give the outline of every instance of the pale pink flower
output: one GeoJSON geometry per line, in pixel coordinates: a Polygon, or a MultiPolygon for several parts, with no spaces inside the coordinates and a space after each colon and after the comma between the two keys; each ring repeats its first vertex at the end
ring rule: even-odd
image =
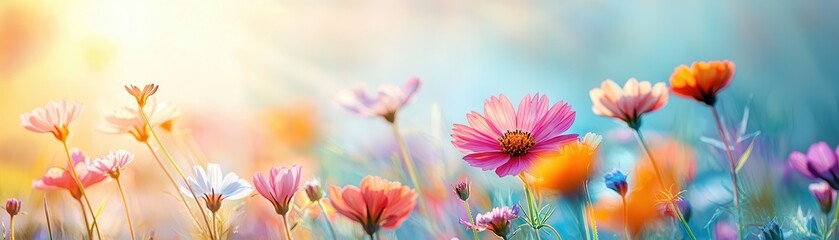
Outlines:
{"type": "Polygon", "coordinates": [[[77,102],[70,102],[65,99],[58,102],[51,101],[44,107],[39,107],[30,112],[24,113],[20,115],[20,125],[33,132],[40,133],[51,133],[60,141],[66,141],[69,135],[68,125],[77,119],[80,114],[84,109],[84,105],[77,102]]]}
{"type": "MultiPolygon", "coordinates": [[[[149,136],[148,128],[142,114],[137,106],[131,106],[122,108],[105,117],[105,123],[100,126],[99,130],[106,133],[115,134],[120,134],[129,133],[141,142],[147,141],[149,136]]],[[[165,102],[152,102],[143,108],[149,120],[151,126],[156,127],[160,126],[163,127],[180,117],[181,112],[180,109],[173,105],[165,102]]]]}
{"type": "Polygon", "coordinates": [[[134,155],[128,151],[122,150],[115,151],[111,151],[107,156],[93,160],[89,166],[89,170],[92,172],[110,176],[115,179],[120,176],[120,172],[130,164],[134,159],[134,155]]]}
{"type": "MultiPolygon", "coordinates": [[[[45,190],[63,189],[68,190],[75,199],[79,199],[82,197],[81,192],[71,173],[67,170],[71,167],[67,166],[66,168],[54,167],[50,168],[42,178],[33,181],[32,187],[36,189],[45,190]]],[[[72,149],[71,158],[75,166],[75,171],[84,187],[86,188],[107,179],[107,175],[94,172],[88,170],[92,161],[77,149],[72,149]]]]}
{"type": "Polygon", "coordinates": [[[532,97],[528,95],[521,100],[517,112],[513,107],[512,103],[503,95],[492,97],[485,102],[483,115],[473,111],[467,114],[468,126],[454,123],[452,144],[467,156],[463,158],[469,165],[486,170],[494,170],[498,176],[516,175],[531,168],[539,156],[547,152],[556,151],[560,146],[577,140],[578,134],[562,134],[570,128],[575,118],[575,113],[567,103],[560,101],[549,108],[550,101],[547,96],[537,94],[532,97]]]}
{"type": "Polygon", "coordinates": [[[838,145],[835,151],[825,142],[818,142],[811,145],[806,154],[796,151],[792,152],[789,157],[789,164],[803,175],[809,178],[817,179],[821,179],[828,183],[834,190],[839,190],[839,147],[838,145]]]}
{"type": "Polygon", "coordinates": [[[592,109],[595,114],[618,119],[624,121],[633,129],[637,129],[641,124],[640,119],[643,114],[655,111],[665,106],[668,100],[669,96],[668,90],[664,83],[657,83],[654,85],[647,81],[639,81],[634,78],[630,78],[622,88],[613,81],[608,79],[602,82],[601,87],[590,90],[590,97],[593,103],[592,109]]]}
{"type": "Polygon", "coordinates": [[[520,210],[517,205],[510,208],[505,206],[500,208],[498,207],[494,208],[489,212],[477,215],[475,221],[475,225],[473,225],[468,221],[460,220],[460,223],[464,225],[469,229],[475,229],[478,231],[482,231],[487,230],[492,232],[503,239],[508,239],[511,233],[515,230],[515,226],[513,225],[513,221],[518,218],[520,210]]]}
{"type": "Polygon", "coordinates": [[[262,196],[272,203],[275,209],[275,212],[280,215],[286,215],[290,209],[290,203],[298,190],[300,182],[301,167],[295,163],[291,168],[279,167],[272,168],[267,178],[261,173],[257,172],[253,177],[253,182],[256,189],[262,196]]]}
{"type": "Polygon", "coordinates": [[[129,94],[131,94],[135,99],[140,107],[144,107],[149,97],[156,93],[159,86],[154,84],[146,84],[142,90],[138,87],[133,85],[126,85],[125,88],[129,94]]]}
{"type": "Polygon", "coordinates": [[[381,228],[390,229],[398,228],[409,216],[416,204],[417,193],[408,187],[398,182],[392,182],[376,176],[367,176],[361,180],[360,187],[352,186],[346,186],[342,188],[335,186],[331,187],[329,193],[330,199],[336,211],[346,217],[361,224],[364,231],[371,236],[381,228]]]}
{"type": "Polygon", "coordinates": [[[409,79],[407,83],[401,88],[397,86],[388,84],[379,86],[378,92],[376,96],[369,96],[363,88],[344,91],[340,92],[337,96],[337,102],[342,106],[350,111],[363,116],[374,117],[380,116],[391,122],[395,121],[395,117],[396,113],[401,107],[409,102],[421,83],[419,79],[415,77],[409,79]]]}
{"type": "Polygon", "coordinates": [[[826,214],[829,214],[831,210],[835,200],[837,196],[836,190],[832,189],[828,183],[824,182],[820,182],[818,183],[813,183],[809,185],[809,189],[812,194],[817,201],[819,205],[822,212],[826,214]]]}

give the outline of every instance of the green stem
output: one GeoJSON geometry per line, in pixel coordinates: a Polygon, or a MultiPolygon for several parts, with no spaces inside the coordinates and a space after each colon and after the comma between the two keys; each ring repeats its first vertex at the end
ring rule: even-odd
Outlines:
{"type": "MultiPolygon", "coordinates": [[[[71,169],[68,170],[73,178],[78,187],[85,204],[87,205],[87,208],[91,215],[93,222],[93,227],[95,227],[98,239],[102,239],[95,214],[92,208],[88,197],[87,196],[85,189],[76,172],[76,167],[71,155],[66,141],[62,141],[63,146],[66,154],[69,165],[71,169]]],[[[93,240],[92,230],[93,229],[89,228],[87,230],[89,238],[93,240]]],[[[87,221],[86,215],[84,220],[87,221]]],[[[90,227],[89,225],[85,228],[90,227]]]]}
{"type": "MultiPolygon", "coordinates": [[[[161,160],[155,152],[151,144],[147,141],[143,141],[156,161],[158,165],[172,185],[174,189],[174,192],[179,198],[184,205],[188,214],[190,215],[190,219],[192,219],[196,226],[200,225],[198,221],[194,216],[190,206],[185,197],[184,194],[179,194],[180,191],[177,183],[167,169],[166,169],[161,160]]],[[[200,211],[204,212],[201,208],[200,202],[198,206],[200,211]]]]}
{"type": "Polygon", "coordinates": [[[220,240],[221,238],[218,233],[217,220],[217,215],[215,211],[213,211],[212,214],[212,224],[213,232],[215,237],[220,240]]]}
{"type": "Polygon", "coordinates": [[[202,216],[207,228],[211,228],[206,212],[200,209],[201,204],[194,191],[191,185],[187,180],[185,175],[158,136],[155,131],[154,128],[149,121],[147,114],[146,114],[142,105],[139,105],[139,111],[142,115],[143,119],[146,123],[146,127],[148,127],[149,131],[164,153],[181,178],[184,183],[198,206],[202,216]]]}
{"type": "Polygon", "coordinates": [[[621,196],[623,208],[623,217],[624,231],[625,237],[627,240],[631,239],[631,237],[628,228],[628,211],[627,207],[626,200],[625,196],[621,196]]]}
{"type": "Polygon", "coordinates": [[[528,217],[530,218],[528,222],[531,223],[531,226],[538,240],[542,239],[536,225],[532,224],[540,219],[539,213],[535,205],[534,198],[532,195],[529,184],[527,182],[526,177],[524,172],[520,172],[520,177],[522,181],[526,196],[528,207],[528,213],[529,213],[528,217]]]}
{"type": "MultiPolygon", "coordinates": [[[[636,128],[635,130],[637,139],[650,160],[655,171],[661,188],[664,188],[664,182],[656,163],[655,159],[644,138],[640,130],[636,128]]],[[[679,217],[682,224],[686,232],[690,235],[691,239],[695,240],[696,239],[692,231],[689,226],[682,217],[681,210],[677,207],[673,207],[674,211],[679,217]]]]}
{"type": "Polygon", "coordinates": [[[557,237],[558,240],[562,240],[562,238],[558,231],[553,227],[549,225],[546,225],[546,227],[552,230],[557,237]]]}
{"type": "Polygon", "coordinates": [[[593,238],[594,240],[598,240],[598,233],[596,221],[596,217],[594,215],[593,209],[591,209],[592,203],[589,192],[588,187],[588,183],[586,180],[584,187],[585,194],[586,200],[586,209],[589,217],[588,218],[590,222],[593,238]]]}
{"type": "Polygon", "coordinates": [[[330,220],[325,207],[321,200],[320,201],[319,199],[318,204],[320,207],[324,217],[327,223],[327,225],[331,234],[333,239],[337,239],[337,236],[335,232],[332,224],[330,220]]]}
{"type": "Polygon", "coordinates": [[[677,216],[679,221],[686,231],[689,236],[692,240],[696,240],[696,238],[685,219],[684,218],[681,212],[677,206],[675,202],[670,203],[670,204],[677,216]]]}
{"type": "Polygon", "coordinates": [[[736,218],[737,220],[735,221],[737,229],[738,238],[742,238],[741,232],[741,212],[738,179],[735,160],[731,149],[733,146],[729,144],[729,139],[720,119],[719,114],[715,106],[711,106],[711,111],[713,116],[722,141],[729,161],[730,171],[733,189],[733,198],[735,206],[736,218]]]}
{"type": "Polygon", "coordinates": [[[584,226],[582,234],[584,234],[586,240],[590,240],[591,239],[589,226],[587,218],[587,211],[585,207],[585,202],[583,201],[579,201],[580,203],[580,216],[583,227],[584,226]]]}
{"type": "Polygon", "coordinates": [[[119,178],[115,178],[116,183],[122,199],[126,216],[129,228],[129,231],[131,235],[131,239],[133,240],[135,239],[135,235],[129,209],[125,195],[122,187],[119,178]]]}
{"type": "Polygon", "coordinates": [[[87,218],[87,211],[86,211],[84,203],[80,200],[82,199],[76,199],[80,206],[80,208],[84,222],[85,226],[85,228],[88,232],[90,239],[90,240],[94,240],[92,238],[92,234],[90,231],[91,228],[92,230],[92,227],[90,227],[89,222],[87,218]]]}
{"type": "Polygon", "coordinates": [[[50,219],[49,210],[47,202],[46,195],[44,195],[44,210],[49,237],[50,240],[53,240],[52,230],[51,227],[51,223],[50,219]]]}
{"type": "MultiPolygon", "coordinates": [[[[390,125],[391,125],[393,131],[402,156],[403,161],[406,168],[409,174],[409,176],[416,190],[418,196],[424,196],[419,182],[413,162],[407,149],[406,145],[399,129],[394,120],[390,125]]],[[[419,203],[420,210],[423,214],[427,216],[427,210],[425,207],[424,201],[418,201],[419,203]]]]}
{"type": "MultiPolygon", "coordinates": [[[[475,221],[471,212],[471,209],[468,202],[468,198],[467,200],[464,200],[464,202],[467,214],[470,220],[470,223],[474,226],[475,226],[475,221]]],[[[475,228],[475,227],[472,227],[472,229],[473,235],[475,240],[479,240],[478,234],[476,229],[475,228]]]]}
{"type": "Polygon", "coordinates": [[[286,216],[287,215],[281,215],[282,217],[284,227],[285,239],[287,240],[291,240],[292,238],[290,231],[289,225],[288,224],[288,220],[286,216]]]}

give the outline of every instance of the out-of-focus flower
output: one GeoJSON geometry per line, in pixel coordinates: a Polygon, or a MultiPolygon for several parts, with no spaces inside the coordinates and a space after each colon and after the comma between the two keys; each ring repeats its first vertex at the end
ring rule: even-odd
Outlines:
{"type": "Polygon", "coordinates": [[[290,209],[290,203],[299,187],[300,179],[301,167],[295,164],[291,168],[279,167],[275,167],[271,169],[267,178],[261,173],[256,173],[253,177],[254,186],[261,195],[269,201],[271,202],[275,209],[275,212],[280,215],[286,215],[290,209]]]}
{"type": "Polygon", "coordinates": [[[147,99],[154,94],[155,94],[159,86],[154,84],[146,84],[142,90],[138,87],[133,85],[126,85],[125,88],[129,94],[131,94],[135,98],[137,102],[140,107],[144,107],[147,103],[147,99]]]}
{"type": "Polygon", "coordinates": [[[5,205],[5,209],[10,216],[14,216],[18,214],[19,213],[21,208],[21,204],[22,204],[20,200],[15,198],[11,198],[6,200],[5,205]]]}
{"type": "Polygon", "coordinates": [[[409,79],[403,87],[387,84],[379,86],[378,93],[376,96],[368,96],[363,88],[343,91],[338,94],[336,99],[339,104],[350,111],[363,116],[374,117],[378,116],[383,117],[389,122],[394,122],[397,112],[401,107],[409,102],[418,89],[421,82],[418,78],[414,77],[409,79]]]}
{"type": "Polygon", "coordinates": [[[620,198],[603,198],[595,204],[595,215],[599,225],[616,232],[623,231],[625,225],[632,236],[639,236],[646,227],[652,226],[664,218],[658,208],[661,189],[669,189],[673,192],[679,192],[692,182],[695,175],[696,167],[695,153],[693,149],[672,139],[659,140],[651,138],[651,151],[657,162],[661,171],[661,175],[664,186],[660,185],[656,178],[655,172],[651,164],[644,155],[639,155],[638,165],[633,169],[628,179],[628,184],[634,187],[626,194],[626,207],[628,215],[632,220],[624,224],[623,217],[623,207],[620,198]]]}
{"type": "MultiPolygon", "coordinates": [[[[688,200],[682,198],[678,198],[673,201],[680,211],[685,221],[689,221],[692,215],[692,208],[688,200]]],[[[673,210],[671,203],[663,203],[658,205],[660,213],[664,216],[672,217],[673,218],[677,218],[677,214],[673,210]]]]}
{"type": "Polygon", "coordinates": [[[737,228],[733,224],[725,222],[717,222],[715,225],[713,235],[715,240],[736,240],[738,239],[737,228]]]}
{"type": "Polygon", "coordinates": [[[471,192],[471,183],[467,180],[466,179],[462,181],[457,183],[458,184],[453,185],[453,192],[457,195],[459,199],[463,201],[467,201],[469,199],[471,192]]]}
{"type": "MultiPolygon", "coordinates": [[[[253,187],[246,181],[240,178],[237,174],[232,172],[223,174],[219,165],[214,163],[208,163],[206,172],[201,166],[194,166],[194,176],[186,177],[194,191],[195,195],[200,196],[204,199],[207,209],[213,212],[217,212],[221,207],[223,200],[235,200],[243,198],[247,196],[253,191],[253,187]]],[[[180,189],[183,194],[191,198],[193,196],[190,191],[186,186],[181,186],[180,189]]]]}
{"type": "Polygon", "coordinates": [[[832,208],[835,199],[837,194],[836,190],[832,189],[828,183],[824,182],[820,182],[818,183],[813,183],[809,185],[809,189],[818,203],[822,212],[826,214],[829,214],[832,208]]]}
{"type": "Polygon", "coordinates": [[[537,160],[532,172],[537,179],[536,184],[543,188],[565,194],[577,194],[581,192],[585,184],[593,174],[597,166],[598,158],[597,149],[602,139],[602,137],[593,133],[587,133],[583,138],[575,142],[564,145],[558,148],[556,152],[549,152],[543,155],[537,160]]]}
{"type": "Polygon", "coordinates": [[[60,141],[65,141],[69,136],[69,132],[68,125],[77,119],[80,114],[84,109],[84,105],[77,102],[70,102],[65,99],[58,102],[51,101],[44,107],[39,107],[30,112],[24,113],[20,115],[20,125],[33,132],[40,133],[51,133],[60,141]]]}
{"type": "Polygon", "coordinates": [[[641,123],[641,117],[643,114],[655,111],[665,106],[669,98],[669,94],[664,83],[657,83],[653,85],[648,81],[639,81],[634,78],[630,78],[622,88],[612,80],[607,79],[601,84],[601,88],[592,89],[589,94],[593,104],[592,108],[594,113],[601,116],[609,117],[621,120],[627,123],[629,127],[636,129],[640,127],[641,123]]]}
{"type": "Polygon", "coordinates": [[[320,184],[318,180],[316,179],[312,179],[314,180],[307,181],[305,184],[305,191],[309,200],[313,202],[319,201],[323,196],[323,192],[320,184]]]}
{"type": "Polygon", "coordinates": [[[835,153],[825,142],[819,142],[810,146],[807,155],[797,151],[792,152],[789,157],[789,164],[802,174],[810,178],[816,178],[821,179],[828,183],[834,190],[839,190],[839,159],[836,152],[839,152],[839,147],[837,148],[835,153]]]}
{"type": "Polygon", "coordinates": [[[628,185],[626,179],[627,179],[626,175],[616,169],[609,173],[604,176],[604,182],[606,187],[614,191],[620,195],[625,196],[628,190],[628,185]]]}
{"type": "Polygon", "coordinates": [[[762,235],[762,239],[769,240],[781,240],[785,239],[784,234],[780,226],[777,221],[773,219],[774,220],[771,220],[763,226],[761,227],[762,235]]]}
{"type": "Polygon", "coordinates": [[[469,126],[458,124],[453,125],[452,144],[467,156],[463,158],[469,165],[486,170],[494,170],[498,176],[516,175],[523,171],[532,169],[538,157],[543,154],[556,151],[561,146],[577,139],[577,134],[562,134],[570,128],[575,118],[575,113],[568,104],[560,101],[549,108],[550,103],[547,96],[537,94],[533,96],[527,95],[521,100],[517,112],[513,107],[512,103],[503,95],[492,97],[485,102],[483,115],[473,111],[467,114],[467,119],[469,126]]]}
{"type": "Polygon", "coordinates": [[[520,208],[516,205],[511,208],[505,206],[493,208],[490,212],[476,215],[475,226],[468,222],[470,221],[461,220],[460,223],[464,225],[469,229],[475,229],[479,231],[489,230],[503,239],[508,239],[516,226],[511,222],[519,217],[520,208]]]}
{"type": "Polygon", "coordinates": [[[733,62],[725,60],[723,61],[697,62],[693,62],[690,67],[683,65],[678,66],[674,71],[670,79],[671,88],[674,94],[687,98],[691,98],[711,106],[715,104],[717,97],[717,93],[729,85],[735,73],[735,67],[733,62]]]}
{"type": "MultiPolygon", "coordinates": [[[[99,130],[106,133],[117,134],[130,133],[137,141],[144,142],[148,140],[149,136],[148,128],[144,119],[137,106],[132,106],[119,109],[105,117],[105,123],[100,126],[99,130]]],[[[159,126],[165,128],[168,126],[170,132],[173,122],[180,116],[181,112],[176,106],[163,102],[149,102],[152,103],[143,108],[149,120],[151,126],[155,127],[159,126]]]]}
{"type": "Polygon", "coordinates": [[[334,207],[337,212],[346,217],[361,224],[364,230],[368,235],[372,235],[380,229],[378,228],[393,229],[397,228],[408,218],[416,203],[417,193],[408,187],[398,182],[392,182],[376,176],[367,176],[360,182],[360,187],[348,186],[341,188],[334,186],[330,187],[329,195],[334,207]]]}
{"type": "Polygon", "coordinates": [[[100,174],[104,175],[108,175],[113,178],[119,178],[120,172],[130,164],[134,159],[134,155],[131,153],[124,150],[118,150],[116,151],[111,151],[107,156],[93,160],[89,166],[89,171],[100,174]]]}
{"type": "MultiPolygon", "coordinates": [[[[64,168],[56,167],[50,168],[42,179],[33,180],[32,187],[36,189],[45,190],[64,189],[69,191],[73,198],[78,199],[82,197],[81,192],[71,173],[66,169],[70,169],[70,165],[64,168]]],[[[75,171],[84,188],[86,188],[107,179],[108,175],[101,174],[96,172],[89,171],[91,160],[80,151],[77,149],[73,149],[71,153],[71,158],[75,166],[75,171]]]]}

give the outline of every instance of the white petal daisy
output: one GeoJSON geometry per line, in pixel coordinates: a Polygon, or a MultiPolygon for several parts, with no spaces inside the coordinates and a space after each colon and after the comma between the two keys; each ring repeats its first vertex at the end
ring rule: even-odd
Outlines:
{"type": "MultiPolygon", "coordinates": [[[[223,174],[219,165],[214,163],[209,163],[206,170],[199,166],[194,167],[194,177],[188,177],[187,180],[192,187],[196,196],[204,199],[208,209],[214,212],[220,208],[223,200],[235,200],[245,198],[253,191],[253,187],[245,180],[240,178],[237,174],[232,172],[223,174]]],[[[185,196],[192,197],[187,186],[181,186],[180,189],[185,196]]]]}

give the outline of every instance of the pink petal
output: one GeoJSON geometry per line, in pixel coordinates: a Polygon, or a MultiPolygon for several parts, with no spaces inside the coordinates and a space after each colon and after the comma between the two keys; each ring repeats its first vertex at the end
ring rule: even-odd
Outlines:
{"type": "Polygon", "coordinates": [[[819,142],[814,144],[809,148],[807,156],[810,166],[817,172],[823,172],[827,171],[835,165],[837,160],[834,151],[824,142],[819,142]]]}
{"type": "Polygon", "coordinates": [[[466,155],[463,159],[471,166],[480,168],[483,170],[489,170],[494,169],[510,161],[510,157],[508,154],[501,152],[483,152],[481,153],[475,153],[466,155]]]}
{"type": "Polygon", "coordinates": [[[507,97],[502,94],[497,98],[494,96],[486,101],[484,107],[485,115],[489,122],[493,124],[500,132],[512,131],[516,130],[516,118],[515,120],[516,113],[511,103],[507,97]]]}

